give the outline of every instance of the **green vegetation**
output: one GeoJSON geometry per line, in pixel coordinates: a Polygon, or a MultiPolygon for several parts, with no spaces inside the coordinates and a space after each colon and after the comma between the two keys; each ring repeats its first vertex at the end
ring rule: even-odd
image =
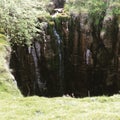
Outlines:
{"type": "Polygon", "coordinates": [[[13,77],[10,72],[8,67],[8,63],[9,64],[7,60],[9,59],[10,55],[9,56],[10,52],[10,46],[8,42],[6,41],[6,37],[2,34],[0,34],[0,97],[3,93],[3,95],[6,94],[8,98],[9,95],[17,95],[19,94],[19,90],[18,92],[17,87],[15,87],[15,85],[13,81],[13,77]]]}
{"type": "Polygon", "coordinates": [[[112,13],[116,15],[120,15],[120,0],[118,0],[110,4],[110,9],[112,9],[112,13]]]}
{"type": "MultiPolygon", "coordinates": [[[[13,44],[20,44],[24,45],[25,44],[29,45],[35,36],[42,31],[42,27],[41,29],[39,22],[47,22],[51,21],[52,18],[51,18],[49,9],[53,9],[53,7],[48,5],[50,2],[50,0],[6,0],[0,0],[0,30],[2,29],[8,38],[12,45],[13,44]]],[[[95,24],[99,24],[99,22],[104,15],[107,8],[113,9],[112,10],[112,14],[116,14],[116,15],[120,14],[120,0],[84,0],[86,1],[80,0],[67,0],[66,5],[65,3],[65,8],[64,12],[67,14],[64,14],[63,13],[59,15],[59,18],[65,19],[68,18],[68,14],[72,13],[74,13],[78,14],[82,12],[83,13],[89,13],[89,14],[92,18],[93,22],[95,19],[95,24]]]]}
{"type": "Polygon", "coordinates": [[[105,27],[104,29],[103,27],[103,20],[108,17],[108,19],[111,15],[112,16],[118,19],[118,24],[119,24],[120,8],[120,0],[84,0],[86,1],[80,0],[67,0],[67,3],[65,5],[65,11],[70,14],[74,16],[81,16],[85,14],[88,15],[88,18],[86,22],[88,22],[90,24],[91,28],[96,34],[94,34],[94,40],[99,39],[100,39],[99,35],[101,30],[103,29],[106,31],[105,27]]]}
{"type": "Polygon", "coordinates": [[[0,0],[0,28],[4,30],[5,34],[9,39],[10,42],[14,44],[27,44],[30,45],[32,38],[37,34],[35,33],[39,31],[36,27],[38,21],[37,17],[43,15],[50,14],[46,12],[46,4],[50,1],[48,0],[14,0],[0,0]]]}
{"type": "Polygon", "coordinates": [[[111,9],[114,8],[113,11],[114,14],[120,14],[120,0],[84,0],[86,1],[80,0],[67,0],[67,3],[65,5],[65,10],[71,12],[69,13],[74,12],[80,13],[83,12],[88,12],[90,14],[101,14],[101,12],[102,12],[104,11],[105,13],[105,8],[106,8],[110,7],[111,9]]]}
{"type": "Polygon", "coordinates": [[[94,26],[96,26],[100,24],[101,19],[103,19],[106,13],[109,14],[107,13],[115,15],[120,15],[120,0],[113,0],[115,1],[111,0],[84,0],[86,1],[80,0],[67,0],[67,3],[65,5],[65,11],[69,13],[69,14],[73,13],[75,14],[88,13],[91,21],[94,21],[94,26]]]}
{"type": "Polygon", "coordinates": [[[108,97],[104,97],[106,96],[100,97],[95,97],[79,99],[68,97],[52,98],[36,97],[38,96],[24,98],[20,97],[12,97],[1,99],[1,95],[0,98],[0,110],[1,120],[120,120],[120,96],[118,95],[114,95],[116,96],[108,97]]]}

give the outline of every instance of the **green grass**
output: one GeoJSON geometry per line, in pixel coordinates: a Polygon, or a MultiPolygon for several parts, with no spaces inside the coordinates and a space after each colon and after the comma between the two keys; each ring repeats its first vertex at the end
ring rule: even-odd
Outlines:
{"type": "Polygon", "coordinates": [[[84,12],[88,13],[93,16],[93,15],[97,16],[95,15],[99,15],[101,16],[104,11],[105,13],[106,9],[110,8],[111,12],[109,13],[112,14],[119,15],[120,13],[120,0],[106,0],[106,3],[105,0],[67,0],[66,4],[65,5],[65,11],[68,11],[69,14],[69,12],[72,13],[84,13],[84,12]]]}
{"type": "Polygon", "coordinates": [[[79,98],[63,97],[52,98],[36,97],[38,96],[24,98],[22,97],[14,97],[10,96],[3,99],[2,100],[0,95],[0,119],[3,120],[120,120],[120,95],[114,95],[116,96],[108,97],[103,96],[101,97],[93,97],[78,99],[79,98]]]}

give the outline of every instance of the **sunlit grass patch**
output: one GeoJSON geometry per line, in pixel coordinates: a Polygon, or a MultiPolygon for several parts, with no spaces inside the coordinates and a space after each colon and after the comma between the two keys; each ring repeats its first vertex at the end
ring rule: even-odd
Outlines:
{"type": "Polygon", "coordinates": [[[114,95],[116,96],[109,97],[105,96],[97,97],[77,98],[65,97],[49,98],[33,96],[34,97],[25,97],[27,98],[21,97],[11,97],[4,99],[0,99],[0,110],[1,120],[14,120],[12,119],[19,120],[120,120],[120,95],[114,95]]]}

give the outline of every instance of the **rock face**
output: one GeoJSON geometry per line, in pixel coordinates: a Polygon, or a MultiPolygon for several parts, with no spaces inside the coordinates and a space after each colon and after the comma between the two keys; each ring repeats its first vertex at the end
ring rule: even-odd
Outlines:
{"type": "Polygon", "coordinates": [[[8,44],[6,36],[0,31],[0,96],[1,96],[5,95],[6,98],[6,93],[7,94],[11,95],[15,95],[19,96],[20,94],[19,95],[19,90],[18,90],[16,85],[14,81],[16,80],[14,78],[10,71],[9,66],[9,62],[11,50],[10,45],[8,44]]]}
{"type": "Polygon", "coordinates": [[[66,0],[52,0],[52,1],[54,4],[56,8],[63,8],[65,1],[66,0]]]}
{"type": "Polygon", "coordinates": [[[19,87],[24,96],[30,95],[51,96],[60,96],[66,94],[73,95],[77,97],[100,95],[106,94],[107,95],[111,95],[119,92],[120,86],[120,17],[116,16],[108,15],[106,14],[105,16],[96,27],[89,20],[89,15],[86,13],[80,15],[72,14],[67,18],[63,17],[65,13],[61,13],[62,16],[58,18],[54,17],[54,26],[49,23],[44,31],[44,34],[40,35],[40,37],[34,39],[34,40],[30,47],[26,46],[14,45],[12,49],[13,49],[10,66],[14,71],[13,73],[17,81],[19,87]],[[39,38],[43,38],[40,42],[39,38]]]}

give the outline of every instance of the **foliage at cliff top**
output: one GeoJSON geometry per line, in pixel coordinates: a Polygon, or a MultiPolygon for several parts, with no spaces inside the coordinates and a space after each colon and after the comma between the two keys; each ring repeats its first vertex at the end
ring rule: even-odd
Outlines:
{"type": "Polygon", "coordinates": [[[113,11],[112,12],[111,14],[120,14],[120,0],[84,0],[86,1],[80,0],[67,0],[66,4],[65,5],[65,10],[69,12],[70,13],[74,12],[75,13],[79,13],[83,12],[88,13],[93,15],[93,14],[97,15],[95,14],[102,14],[100,13],[105,12],[106,9],[109,8],[113,11]]]}
{"type": "MultiPolygon", "coordinates": [[[[26,44],[30,44],[32,39],[38,35],[35,33],[39,33],[43,30],[40,30],[42,25],[42,21],[41,23],[37,22],[40,21],[42,18],[45,22],[46,21],[49,19],[51,19],[50,13],[51,13],[54,6],[51,1],[52,0],[0,0],[0,33],[2,29],[2,33],[4,32],[7,37],[11,43],[21,44],[23,45],[26,44]]],[[[86,1],[80,0],[66,0],[65,8],[65,12],[68,13],[76,13],[78,14],[82,12],[83,13],[88,13],[93,16],[103,16],[103,14],[107,8],[108,8],[112,9],[112,13],[115,14],[120,14],[120,0],[84,0],[86,1]]]]}
{"type": "Polygon", "coordinates": [[[38,30],[36,27],[37,19],[38,16],[43,15],[49,15],[49,14],[46,9],[46,4],[48,4],[49,0],[0,0],[0,31],[2,28],[2,32],[4,31],[5,34],[8,38],[11,43],[22,44],[30,44],[30,42],[33,37],[38,30]]]}

